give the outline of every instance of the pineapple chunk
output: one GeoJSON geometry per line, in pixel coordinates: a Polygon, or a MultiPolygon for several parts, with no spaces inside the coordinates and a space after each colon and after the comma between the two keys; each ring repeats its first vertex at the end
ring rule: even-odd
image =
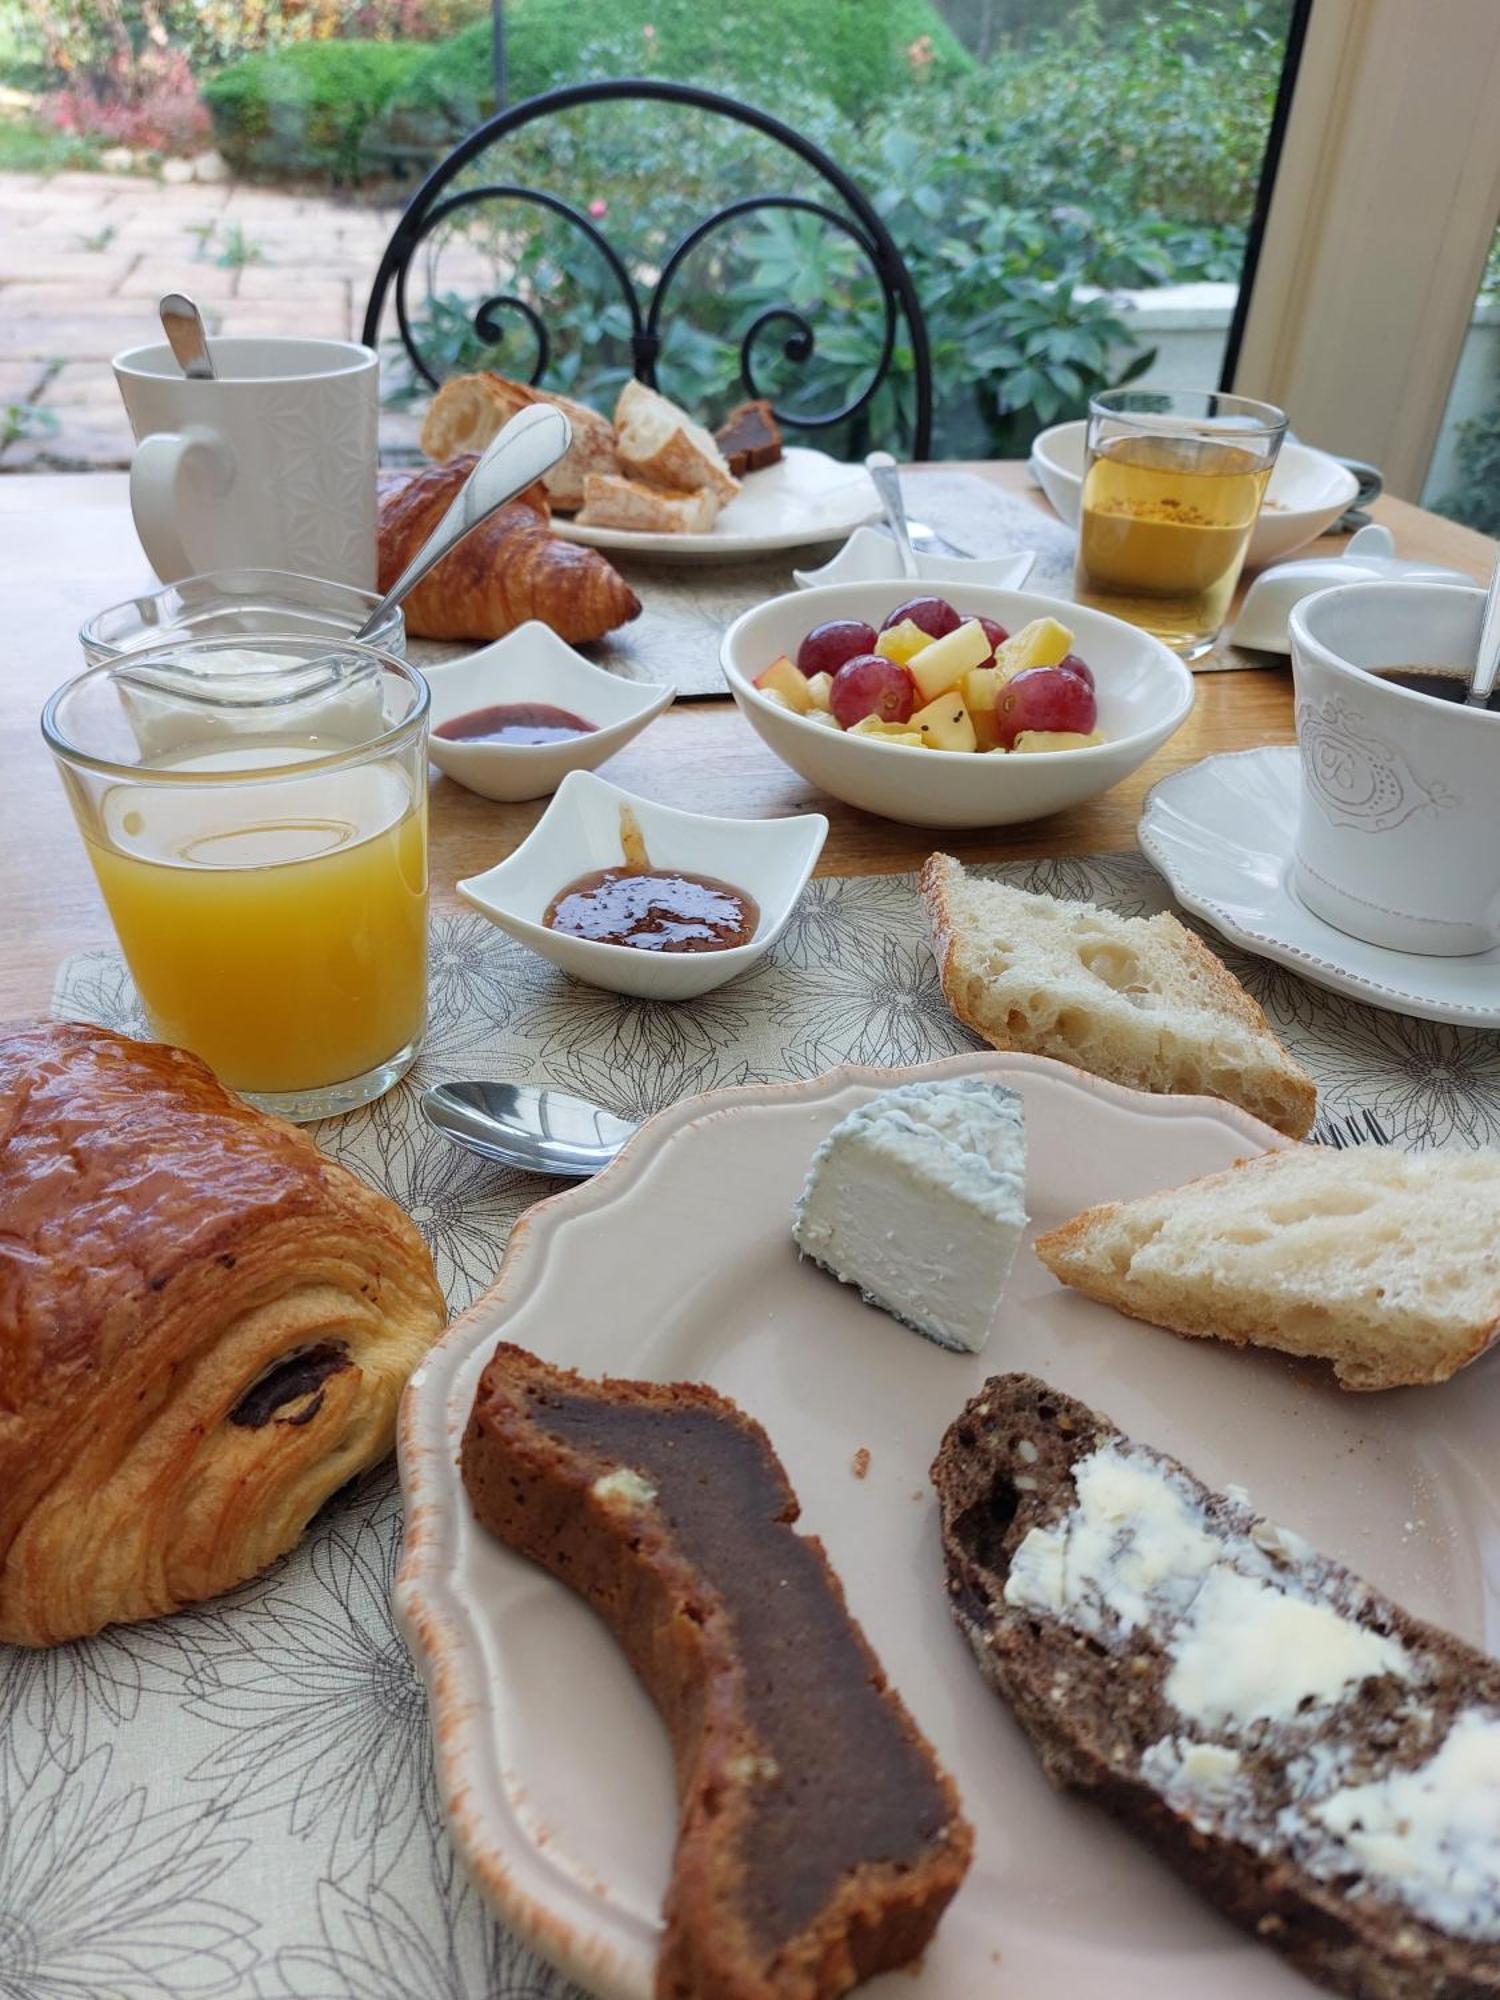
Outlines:
{"type": "Polygon", "coordinates": [[[974,751],[978,746],[975,725],[961,694],[950,689],[911,716],[908,726],[920,730],[922,742],[929,748],[952,751],[974,751]]]}
{"type": "Polygon", "coordinates": [[[989,661],[992,655],[992,646],[978,620],[970,620],[942,638],[934,641],[908,667],[922,698],[928,704],[940,695],[956,689],[962,676],[969,670],[989,661]]]}
{"type": "Polygon", "coordinates": [[[832,677],[828,672],[821,672],[806,679],[805,686],[811,707],[814,711],[829,712],[831,705],[831,695],[832,677]]]}
{"type": "Polygon", "coordinates": [[[868,715],[850,727],[845,733],[874,739],[879,741],[899,743],[922,748],[924,736],[908,724],[887,722],[873,715],[868,715]]]}
{"type": "Polygon", "coordinates": [[[1012,747],[1015,752],[1025,753],[1054,752],[1090,747],[1105,741],[1102,731],[1096,730],[1087,733],[1077,732],[1032,730],[1019,732],[1012,747]]]}
{"type": "Polygon", "coordinates": [[[998,666],[982,666],[971,669],[963,675],[959,685],[971,713],[982,711],[993,713],[998,705],[1000,690],[1007,677],[998,666]]]}
{"type": "Polygon", "coordinates": [[[930,635],[912,621],[908,619],[878,634],[875,649],[876,653],[901,665],[908,665],[911,660],[934,643],[930,635]]]}
{"type": "Polygon", "coordinates": [[[811,723],[820,725],[840,731],[841,726],[830,710],[814,707],[807,712],[804,719],[811,723]]]}
{"type": "Polygon", "coordinates": [[[1008,638],[997,651],[994,660],[1004,679],[1029,668],[1057,666],[1072,649],[1073,635],[1065,626],[1049,616],[1032,621],[1008,638]]]}
{"type": "Polygon", "coordinates": [[[763,693],[779,697],[782,704],[800,714],[805,713],[815,705],[808,692],[807,680],[788,656],[784,655],[777,659],[755,679],[753,685],[763,693]]]}

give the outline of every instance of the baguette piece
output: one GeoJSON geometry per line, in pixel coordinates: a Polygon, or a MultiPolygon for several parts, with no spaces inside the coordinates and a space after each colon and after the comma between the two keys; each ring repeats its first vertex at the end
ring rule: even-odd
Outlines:
{"type": "Polygon", "coordinates": [[[656,533],[705,533],[711,530],[721,507],[712,489],[670,489],[623,476],[590,473],[583,481],[583,506],[576,518],[580,525],[656,533]]]}
{"type": "Polygon", "coordinates": [[[1500,1153],[1412,1155],[1393,1148],[1365,1146],[1336,1150],[1317,1146],[1274,1151],[1174,1190],[1091,1208],[1037,1239],[1036,1252],[1059,1280],[1123,1312],[1184,1334],[1252,1344],[1330,1361],[1341,1386],[1352,1391],[1441,1382],[1488,1347],[1500,1332],[1500,1153]]]}
{"type": "Polygon", "coordinates": [[[1029,1375],[992,1377],[947,1433],[935,1462],[951,1609],[983,1672],[1032,1741],[1052,1782],[1084,1792],[1146,1842],[1226,1915],[1331,1989],[1367,2000],[1475,2000],[1500,1994],[1500,1663],[1416,1618],[1299,1538],[1257,1516],[1244,1495],[1214,1493],[1173,1459],[1124,1437],[1109,1420],[1029,1375]]]}
{"type": "Polygon", "coordinates": [[[819,1540],[795,1532],[799,1503],[763,1429],[706,1385],[589,1380],[502,1342],[483,1371],[461,1452],[462,1476],[477,1518],[491,1532],[568,1583],[605,1621],[662,1714],[675,1750],[681,1816],[654,1991],[658,2000],[832,2000],[872,1974],[910,1963],[925,1947],[969,1864],[972,1839],[953,1788],[853,1620],[819,1540]]]}
{"type": "Polygon", "coordinates": [[[1169,913],[1133,920],[1085,902],[1064,901],[969,876],[956,858],[939,853],[930,857],[919,878],[945,996],[957,1018],[996,1048],[1050,1056],[1129,1087],[1160,1093],[1206,1094],[1236,1104],[1292,1138],[1305,1137],[1316,1116],[1316,1085],[1275,1038],[1262,1011],[1212,952],[1169,913]]]}
{"type": "Polygon", "coordinates": [[[442,463],[462,454],[482,452],[508,419],[532,404],[548,403],[563,411],[573,428],[569,452],[542,477],[551,505],[562,513],[574,511],[583,503],[586,474],[616,472],[618,465],[613,425],[597,411],[563,395],[538,390],[489,370],[452,378],[438,387],[426,414],[420,436],[421,449],[434,460],[442,463]]]}
{"type": "Polygon", "coordinates": [[[625,470],[652,485],[689,490],[708,488],[723,505],[741,490],[712,434],[666,397],[632,378],[624,385],[617,402],[614,418],[618,453],[625,470]]]}

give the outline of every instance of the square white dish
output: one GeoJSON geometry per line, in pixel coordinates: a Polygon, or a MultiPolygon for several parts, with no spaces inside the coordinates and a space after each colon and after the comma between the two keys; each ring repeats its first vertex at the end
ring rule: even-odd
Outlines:
{"type": "Polygon", "coordinates": [[[774,820],[739,820],[686,812],[639,798],[585,771],[573,771],[564,778],[551,804],[526,840],[494,868],[455,885],[463,899],[509,934],[575,978],[604,989],[653,1000],[688,1000],[724,984],[760,961],[782,931],[814,867],[828,831],[828,820],[818,813],[774,820]],[[546,927],[542,917],[559,892],[584,875],[622,862],[621,808],[632,811],[652,864],[717,878],[751,897],[760,909],[757,929],[747,945],[701,952],[660,953],[586,939],[546,927]]]}
{"type": "Polygon", "coordinates": [[[673,687],[628,681],[592,664],[542,622],[530,620],[500,640],[473,653],[423,669],[431,694],[429,757],[449,778],[482,796],[504,803],[550,796],[570,770],[592,770],[634,738],[674,700],[673,687]],[[545,702],[595,724],[592,733],[548,744],[526,745],[446,739],[437,734],[441,724],[483,707],[520,702],[545,702]]]}
{"type": "MultiPolygon", "coordinates": [[[[836,555],[818,569],[792,571],[798,587],[808,589],[831,583],[853,583],[888,580],[902,577],[900,558],[892,539],[883,529],[868,525],[857,528],[836,555]]],[[[910,582],[914,596],[923,582],[945,582],[961,585],[973,583],[1020,591],[1037,560],[1033,551],[1021,551],[993,557],[958,556],[914,551],[918,574],[910,582]]]]}

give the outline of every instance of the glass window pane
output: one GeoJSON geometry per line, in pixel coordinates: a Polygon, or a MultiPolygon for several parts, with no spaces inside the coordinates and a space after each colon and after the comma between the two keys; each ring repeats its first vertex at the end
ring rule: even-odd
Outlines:
{"type": "Polygon", "coordinates": [[[1422,504],[1491,535],[1500,535],[1500,234],[1497,230],[1475,301],[1474,312],[1463,343],[1422,498],[1422,504]]]}

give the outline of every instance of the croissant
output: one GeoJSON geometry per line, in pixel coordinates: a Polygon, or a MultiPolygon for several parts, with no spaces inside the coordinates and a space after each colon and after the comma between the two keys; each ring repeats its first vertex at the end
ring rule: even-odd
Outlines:
{"type": "MultiPolygon", "coordinates": [[[[404,601],[406,624],[410,636],[434,639],[496,640],[530,619],[540,619],[570,644],[593,641],[640,614],[640,600],[602,555],[595,550],[565,542],[551,532],[546,497],[535,486],[472,531],[404,601]]],[[[399,480],[389,474],[382,479],[379,506],[379,588],[385,591],[421,545],[473,468],[475,456],[465,455],[399,480]]]]}
{"type": "Polygon", "coordinates": [[[326,1498],[391,1450],[399,1394],[447,1317],[430,1258],[413,1224],[395,1205],[323,1155],[300,1130],[243,1104],[192,1054],[80,1023],[57,1023],[0,1038],[0,1642],[39,1646],[91,1634],[110,1622],[148,1619],[241,1584],[293,1545],[326,1498]]]}

